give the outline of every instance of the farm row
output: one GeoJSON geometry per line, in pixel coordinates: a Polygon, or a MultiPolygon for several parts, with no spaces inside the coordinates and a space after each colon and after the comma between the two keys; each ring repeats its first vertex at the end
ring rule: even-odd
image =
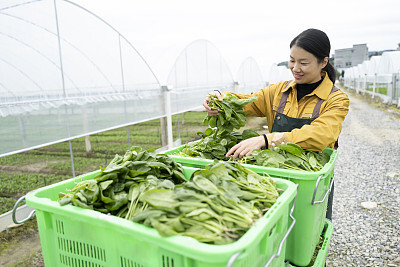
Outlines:
{"type": "MultiPolygon", "coordinates": [[[[72,167],[68,142],[63,142],[22,153],[0,158],[0,214],[11,210],[17,199],[32,190],[67,179],[72,178],[72,167]]],[[[156,149],[162,147],[162,133],[160,119],[156,119],[127,127],[124,127],[90,136],[91,150],[87,153],[84,137],[71,140],[73,155],[75,174],[78,175],[97,170],[101,167],[105,166],[116,154],[124,154],[128,146],[138,145],[145,149],[156,149]],[[129,131],[129,145],[128,145],[128,133],[129,131]]],[[[182,144],[197,139],[196,133],[205,130],[206,126],[201,124],[206,113],[202,112],[187,112],[183,114],[173,116],[173,130],[174,139],[181,137],[182,144]]]]}

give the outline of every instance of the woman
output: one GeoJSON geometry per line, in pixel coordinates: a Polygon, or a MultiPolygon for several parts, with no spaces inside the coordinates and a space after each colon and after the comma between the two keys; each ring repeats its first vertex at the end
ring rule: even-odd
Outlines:
{"type": "MultiPolygon", "coordinates": [[[[333,67],[329,62],[330,46],[330,41],[325,33],[316,29],[308,29],[293,39],[290,45],[290,56],[289,67],[294,77],[294,81],[284,81],[269,86],[255,93],[245,94],[230,93],[242,98],[248,98],[257,94],[257,100],[244,107],[248,116],[266,117],[270,133],[245,140],[234,146],[227,152],[226,156],[238,157],[249,156],[253,150],[289,142],[295,143],[307,150],[320,151],[328,147],[333,148],[337,147],[337,142],[343,120],[348,112],[349,102],[348,96],[334,86],[336,73],[333,67]]],[[[218,115],[218,111],[211,109],[207,104],[208,96],[203,105],[210,116],[218,115]]],[[[223,100],[220,92],[214,92],[218,99],[223,100]]]]}
{"type": "MultiPolygon", "coordinates": [[[[269,86],[255,93],[245,94],[234,94],[240,98],[248,98],[257,94],[257,100],[243,107],[248,116],[266,117],[270,133],[244,140],[230,149],[226,155],[235,158],[251,155],[253,150],[289,142],[295,143],[307,150],[321,151],[328,147],[337,149],[337,141],[341,130],[341,126],[349,109],[349,100],[346,94],[333,86],[336,79],[336,71],[329,62],[330,46],[330,41],[325,33],[316,29],[308,29],[294,38],[290,44],[290,54],[289,67],[294,77],[294,81],[284,81],[269,86]]],[[[333,186],[329,197],[326,218],[332,219],[333,186]]],[[[208,96],[203,105],[210,116],[218,115],[218,111],[211,109],[207,104],[208,96]]],[[[218,99],[223,100],[220,92],[214,92],[218,99]]]]}

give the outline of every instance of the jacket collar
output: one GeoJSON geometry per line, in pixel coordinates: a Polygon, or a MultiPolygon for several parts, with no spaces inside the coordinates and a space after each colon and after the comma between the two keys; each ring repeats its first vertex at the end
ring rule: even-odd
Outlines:
{"type": "MultiPolygon", "coordinates": [[[[321,99],[326,100],[328,97],[333,87],[333,83],[329,78],[329,77],[325,71],[323,71],[322,74],[323,80],[321,83],[311,94],[315,94],[317,96],[321,99]]],[[[293,80],[289,82],[289,85],[282,91],[284,92],[291,89],[292,88],[296,87],[296,82],[293,80]]]]}

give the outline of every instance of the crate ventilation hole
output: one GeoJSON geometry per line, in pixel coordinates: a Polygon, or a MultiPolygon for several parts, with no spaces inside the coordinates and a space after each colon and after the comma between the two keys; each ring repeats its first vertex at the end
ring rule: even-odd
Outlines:
{"type": "MultiPolygon", "coordinates": [[[[121,267],[145,267],[144,265],[137,263],[133,260],[125,258],[126,257],[121,257],[121,267]]],[[[174,267],[174,259],[164,255],[163,254],[161,258],[162,262],[162,267],[174,267]]]]}
{"type": "Polygon", "coordinates": [[[121,261],[121,267],[145,267],[144,265],[137,263],[134,261],[130,259],[128,259],[124,257],[120,257],[121,261]]]}

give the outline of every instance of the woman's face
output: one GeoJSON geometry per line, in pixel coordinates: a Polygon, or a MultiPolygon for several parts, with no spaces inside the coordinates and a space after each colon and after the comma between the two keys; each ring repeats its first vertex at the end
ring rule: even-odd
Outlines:
{"type": "Polygon", "coordinates": [[[321,79],[321,70],[327,65],[328,61],[328,57],[325,57],[324,61],[319,64],[317,59],[314,55],[299,47],[294,44],[291,49],[290,58],[288,65],[295,79],[296,83],[301,84],[309,84],[317,82],[321,79]]]}

